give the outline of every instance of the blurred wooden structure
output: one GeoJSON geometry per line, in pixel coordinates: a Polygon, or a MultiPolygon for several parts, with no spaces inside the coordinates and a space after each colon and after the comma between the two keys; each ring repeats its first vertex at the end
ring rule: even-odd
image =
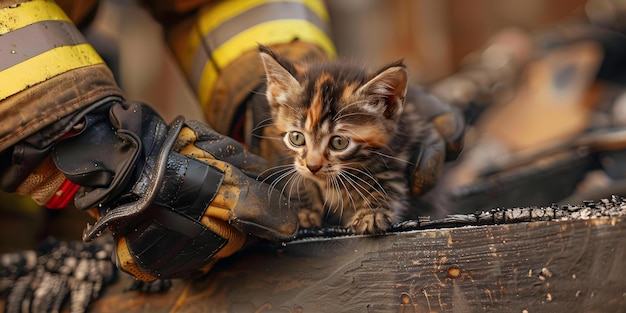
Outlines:
{"type": "Polygon", "coordinates": [[[453,73],[468,55],[481,49],[495,33],[508,27],[518,27],[527,30],[533,30],[545,27],[583,10],[587,1],[583,0],[556,0],[552,1],[534,0],[527,1],[505,0],[445,0],[441,1],[419,0],[344,0],[340,1],[327,1],[331,16],[336,44],[341,57],[367,63],[380,65],[403,58],[408,66],[414,82],[427,83],[435,81],[453,73]]]}

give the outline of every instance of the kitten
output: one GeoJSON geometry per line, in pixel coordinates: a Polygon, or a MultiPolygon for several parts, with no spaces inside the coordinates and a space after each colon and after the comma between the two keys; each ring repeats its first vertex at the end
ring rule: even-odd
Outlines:
{"type": "Polygon", "coordinates": [[[302,227],[321,226],[326,215],[339,220],[356,233],[365,234],[383,233],[410,210],[410,192],[407,176],[409,161],[425,132],[425,123],[417,112],[415,101],[405,101],[408,85],[408,70],[401,61],[388,65],[373,73],[347,64],[327,62],[317,63],[292,62],[263,46],[259,46],[260,54],[265,68],[267,81],[266,96],[269,103],[273,125],[281,135],[285,146],[292,156],[292,165],[276,174],[283,180],[287,180],[285,190],[292,194],[297,192],[299,197],[306,198],[302,192],[306,191],[309,200],[308,207],[299,210],[298,215],[302,227]]]}

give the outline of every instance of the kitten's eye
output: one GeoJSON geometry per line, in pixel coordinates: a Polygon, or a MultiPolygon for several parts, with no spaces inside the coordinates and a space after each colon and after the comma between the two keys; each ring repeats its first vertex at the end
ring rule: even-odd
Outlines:
{"type": "Polygon", "coordinates": [[[304,135],[301,132],[293,131],[288,133],[288,138],[291,144],[297,147],[302,146],[305,144],[305,139],[304,135]]]}
{"type": "Polygon", "coordinates": [[[340,151],[346,149],[349,143],[349,139],[344,137],[339,136],[335,136],[330,139],[330,140],[329,144],[330,148],[336,151],[340,151]]]}

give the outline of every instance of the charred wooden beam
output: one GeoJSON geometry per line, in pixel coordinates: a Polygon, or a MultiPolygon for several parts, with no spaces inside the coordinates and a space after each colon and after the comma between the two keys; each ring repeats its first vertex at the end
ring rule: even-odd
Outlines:
{"type": "Polygon", "coordinates": [[[391,233],[380,236],[353,236],[339,228],[303,232],[298,240],[277,245],[261,244],[225,261],[205,277],[194,281],[175,281],[171,292],[151,296],[121,291],[124,281],[112,288],[91,307],[96,312],[143,312],[149,307],[151,312],[298,312],[615,312],[626,310],[626,216],[626,204],[619,196],[597,202],[588,201],[580,205],[543,208],[522,208],[495,210],[466,215],[454,215],[441,220],[424,219],[397,224],[391,233]]]}

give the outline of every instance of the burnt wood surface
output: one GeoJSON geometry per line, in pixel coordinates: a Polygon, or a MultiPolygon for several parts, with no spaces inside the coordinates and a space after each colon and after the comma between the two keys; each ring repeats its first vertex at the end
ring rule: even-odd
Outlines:
{"type": "Polygon", "coordinates": [[[597,202],[587,202],[578,206],[511,209],[450,216],[446,219],[433,221],[426,218],[396,225],[391,233],[380,236],[349,236],[341,228],[302,232],[299,240],[280,244],[261,244],[221,263],[205,277],[190,281],[175,280],[171,289],[164,293],[146,294],[135,291],[123,291],[131,279],[126,276],[108,288],[103,296],[91,305],[92,312],[392,312],[626,312],[626,205],[619,196],[597,202]]]}

